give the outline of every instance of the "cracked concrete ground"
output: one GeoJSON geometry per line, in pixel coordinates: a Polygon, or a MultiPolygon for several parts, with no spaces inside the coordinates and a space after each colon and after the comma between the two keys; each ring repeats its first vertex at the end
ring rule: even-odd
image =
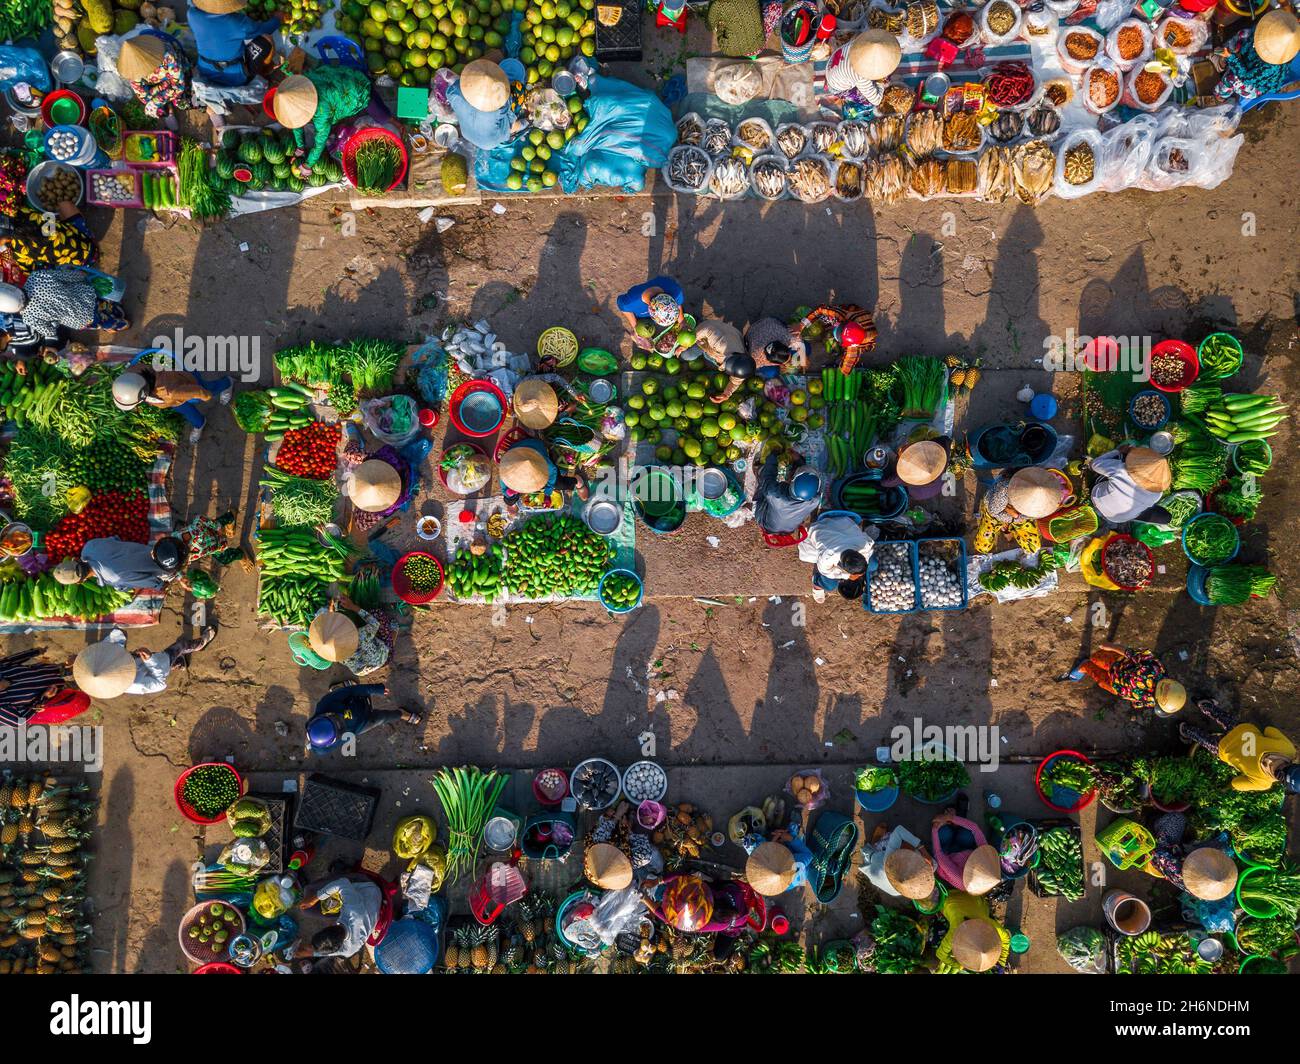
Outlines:
{"type": "MultiPolygon", "coordinates": [[[[706,312],[738,323],[821,300],[851,300],[877,309],[883,358],[907,352],[965,351],[995,370],[959,414],[962,424],[1016,410],[1009,396],[1034,374],[1046,338],[1073,328],[1085,333],[1194,335],[1227,322],[1246,340],[1251,384],[1295,394],[1296,190],[1300,110],[1272,107],[1249,115],[1235,176],[1214,192],[1127,193],[1039,207],[906,203],[883,213],[654,197],[584,198],[447,211],[457,224],[441,237],[407,211],[348,212],[328,199],[202,229],[125,212],[93,218],[108,266],[126,277],[136,343],[182,325],[188,333],[257,336],[268,381],[271,351],[299,339],[373,335],[416,340],[451,317],[490,317],[501,336],[524,348],[544,326],[563,321],[588,343],[623,349],[615,293],[660,271],[672,273],[706,312]]],[[[863,760],[898,722],[998,723],[1009,755],[1038,756],[1062,745],[1106,751],[1173,742],[1171,725],[1130,717],[1094,690],[1047,683],[1103,638],[1157,648],[1194,688],[1225,696],[1250,716],[1296,730],[1296,555],[1286,531],[1298,512],[1291,480],[1282,470],[1266,482],[1267,501],[1246,542],[1250,557],[1268,557],[1284,577],[1284,598],[1235,611],[1194,609],[1180,589],[1183,573],[1173,562],[1153,591],[1131,599],[1101,595],[1072,580],[1051,598],[957,613],[874,619],[839,601],[807,606],[806,624],[796,625],[792,596],[805,595],[808,575],[789,552],[760,552],[751,530],[732,532],[693,516],[679,534],[639,543],[650,580],[649,605],[623,621],[583,604],[512,610],[499,628],[486,611],[440,605],[417,617],[389,672],[396,697],[429,707],[423,732],[367,736],[354,763],[324,766],[347,775],[468,760],[522,767],[572,763],[595,752],[630,762],[640,730],[652,727],[669,766],[744,765],[754,786],[775,789],[789,763],[847,766],[863,760]]],[[[105,703],[106,769],[93,879],[99,968],[114,971],[175,969],[175,920],[186,903],[187,870],[201,844],[171,806],[171,785],[181,766],[215,754],[275,779],[302,767],[301,725],[331,677],[296,669],[280,636],[260,631],[253,610],[255,581],[236,569],[223,580],[220,640],[161,696],[105,703]]],[[[260,454],[221,410],[195,453],[184,447],[175,467],[174,503],[180,515],[240,508],[246,534],[260,454]]],[[[185,604],[174,598],[157,629],[131,633],[131,646],[163,647],[181,629],[185,604]]],[[[70,654],[88,640],[76,633],[40,639],[70,654]]]]}

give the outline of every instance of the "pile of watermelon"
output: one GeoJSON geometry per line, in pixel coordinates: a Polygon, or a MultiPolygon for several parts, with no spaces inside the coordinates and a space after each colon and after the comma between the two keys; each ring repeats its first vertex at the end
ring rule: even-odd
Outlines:
{"type": "Polygon", "coordinates": [[[319,161],[306,179],[296,175],[293,154],[295,147],[291,132],[265,128],[253,131],[226,130],[222,135],[220,148],[215,157],[215,169],[209,179],[214,186],[236,196],[247,192],[264,190],[302,192],[309,186],[316,187],[343,181],[342,167],[338,161],[328,156],[319,161]]]}

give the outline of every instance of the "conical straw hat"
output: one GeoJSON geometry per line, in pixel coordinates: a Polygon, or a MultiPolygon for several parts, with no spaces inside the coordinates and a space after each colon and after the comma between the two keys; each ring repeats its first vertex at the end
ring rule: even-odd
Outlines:
{"type": "Polygon", "coordinates": [[[513,491],[524,494],[539,491],[545,488],[550,479],[550,469],[545,457],[532,446],[515,446],[506,451],[499,464],[499,477],[503,485],[513,491]]]}
{"type": "Polygon", "coordinates": [[[925,486],[931,484],[942,475],[948,463],[947,453],[941,444],[927,440],[917,442],[907,446],[899,452],[896,467],[896,474],[903,483],[913,486],[925,486]]]}
{"type": "Polygon", "coordinates": [[[1057,475],[1042,467],[1029,467],[1017,471],[1011,478],[1007,488],[1007,497],[1012,507],[1023,517],[1030,519],[1045,518],[1060,509],[1064,494],[1062,482],[1057,475]]]}
{"type": "Polygon", "coordinates": [[[795,864],[792,852],[784,845],[771,841],[761,843],[749,856],[746,864],[745,877],[750,886],[760,895],[775,897],[785,892],[792,884],[795,873],[795,864]]]}
{"type": "Polygon", "coordinates": [[[353,472],[348,488],[349,497],[357,508],[367,512],[382,512],[396,503],[401,494],[401,476],[390,463],[377,459],[371,459],[361,463],[353,472]]]}
{"type": "Polygon", "coordinates": [[[615,846],[609,843],[595,843],[587,849],[584,858],[584,870],[588,878],[595,886],[608,890],[620,890],[630,885],[633,878],[633,870],[629,858],[615,846]]]}
{"type": "Polygon", "coordinates": [[[1152,492],[1165,492],[1170,488],[1171,476],[1167,459],[1148,447],[1133,447],[1125,458],[1125,466],[1131,478],[1139,487],[1152,492]]]}
{"type": "Polygon", "coordinates": [[[922,900],[929,897],[934,889],[934,875],[933,868],[929,861],[915,849],[899,848],[887,856],[884,865],[884,873],[891,886],[902,896],[914,900],[922,900]]]}
{"type": "Polygon", "coordinates": [[[962,967],[975,972],[986,971],[996,965],[1002,954],[1002,940],[996,928],[987,919],[971,918],[962,922],[953,934],[951,949],[953,957],[962,967]]]}
{"type": "Polygon", "coordinates": [[[359,634],[355,623],[344,615],[335,611],[328,611],[317,616],[309,626],[308,636],[311,649],[319,656],[327,661],[338,662],[344,661],[356,654],[359,644],[359,634]]]}
{"type": "Polygon", "coordinates": [[[162,39],[152,34],[142,34],[123,42],[117,63],[119,74],[128,81],[137,81],[150,76],[162,63],[165,56],[165,45],[162,39]]]}
{"type": "Polygon", "coordinates": [[[975,848],[968,857],[963,867],[962,875],[964,891],[974,895],[981,895],[988,892],[1001,881],[1000,863],[997,850],[991,845],[987,844],[975,848]]]}
{"type": "Polygon", "coordinates": [[[85,648],[76,655],[73,667],[74,682],[81,691],[94,698],[110,699],[122,695],[136,679],[136,662],[130,653],[121,645],[106,639],[85,648]]]}
{"type": "Polygon", "coordinates": [[[1238,871],[1234,862],[1222,851],[1213,847],[1202,847],[1194,850],[1185,857],[1182,872],[1183,883],[1188,893],[1199,899],[1213,901],[1225,898],[1232,893],[1238,879],[1238,871]]]}
{"type": "Polygon", "coordinates": [[[277,87],[272,102],[272,108],[277,122],[289,129],[303,127],[312,120],[318,105],[318,93],[315,84],[307,77],[300,75],[294,75],[287,78],[277,87]]]}

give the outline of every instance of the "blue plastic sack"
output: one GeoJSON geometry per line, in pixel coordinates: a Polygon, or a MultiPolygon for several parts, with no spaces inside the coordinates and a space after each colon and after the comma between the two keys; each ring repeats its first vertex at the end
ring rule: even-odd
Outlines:
{"type": "Polygon", "coordinates": [[[36,49],[9,45],[0,45],[0,88],[7,88],[18,82],[25,82],[43,93],[51,90],[53,83],[46,62],[36,49]]]}
{"type": "Polygon", "coordinates": [[[671,112],[654,94],[621,80],[599,76],[592,79],[586,105],[589,121],[586,128],[557,153],[560,187],[569,194],[601,185],[616,187],[627,193],[640,192],[644,187],[646,169],[662,167],[677,135],[671,112]]]}

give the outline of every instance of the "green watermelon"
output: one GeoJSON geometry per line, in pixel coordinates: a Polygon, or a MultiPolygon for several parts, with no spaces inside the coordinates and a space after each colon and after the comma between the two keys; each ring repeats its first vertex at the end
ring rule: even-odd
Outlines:
{"type": "Polygon", "coordinates": [[[295,175],[291,175],[287,179],[286,183],[288,190],[297,193],[302,193],[307,186],[306,182],[301,178],[295,175]]]}
{"type": "Polygon", "coordinates": [[[226,129],[222,134],[220,147],[227,151],[232,152],[237,150],[240,142],[240,135],[236,130],[230,129],[226,129]]]}
{"type": "Polygon", "coordinates": [[[319,187],[330,183],[329,178],[321,166],[313,167],[308,179],[308,183],[313,187],[319,187]]]}
{"type": "Polygon", "coordinates": [[[277,179],[283,180],[291,175],[291,168],[287,163],[279,162],[272,167],[274,175],[277,179]]]}
{"type": "Polygon", "coordinates": [[[328,183],[336,183],[343,180],[343,172],[341,164],[337,161],[332,159],[328,159],[323,161],[321,165],[328,178],[328,183]]]}
{"type": "Polygon", "coordinates": [[[282,145],[278,138],[272,137],[265,142],[262,146],[263,156],[266,161],[273,163],[279,163],[283,161],[285,157],[285,153],[282,145]]]}
{"type": "Polygon", "coordinates": [[[239,158],[245,162],[251,164],[260,162],[263,158],[262,145],[258,140],[249,138],[241,142],[238,151],[239,158]]]}
{"type": "Polygon", "coordinates": [[[266,162],[260,162],[250,165],[256,177],[265,184],[270,182],[274,177],[274,172],[272,166],[266,162]]]}
{"type": "Polygon", "coordinates": [[[215,167],[217,175],[223,179],[232,177],[237,164],[235,159],[223,152],[218,154],[216,158],[215,167]]]}

